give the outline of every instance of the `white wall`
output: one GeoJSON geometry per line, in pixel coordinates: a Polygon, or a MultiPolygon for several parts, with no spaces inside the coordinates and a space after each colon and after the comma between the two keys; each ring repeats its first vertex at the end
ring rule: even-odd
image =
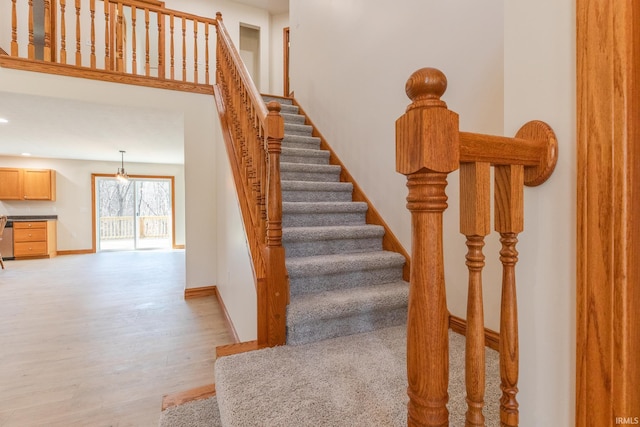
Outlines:
{"type": "Polygon", "coordinates": [[[218,209],[216,226],[217,230],[217,256],[218,274],[217,287],[226,307],[240,341],[248,341],[257,339],[257,297],[253,269],[237,196],[235,185],[224,145],[221,143],[216,145],[216,180],[217,184],[216,197],[218,209]]]}
{"type": "MultiPolygon", "coordinates": [[[[92,201],[91,174],[97,173],[112,174],[120,167],[120,162],[105,162],[41,158],[0,156],[0,167],[37,168],[56,170],[56,201],[0,201],[0,214],[15,215],[58,215],[57,230],[57,248],[60,251],[92,249],[92,201]]],[[[185,245],[185,230],[184,169],[183,165],[136,163],[126,162],[126,168],[129,174],[175,176],[175,213],[176,232],[175,241],[177,245],[185,245]]]]}
{"type": "Polygon", "coordinates": [[[270,39],[271,43],[270,74],[270,94],[282,96],[284,93],[284,55],[283,50],[284,46],[283,41],[283,29],[289,26],[289,14],[271,15],[271,32],[270,39]]]}
{"type": "Polygon", "coordinates": [[[519,249],[518,279],[520,330],[521,368],[519,401],[521,405],[521,426],[574,425],[575,389],[575,371],[576,225],[576,104],[575,79],[576,47],[575,8],[573,0],[541,0],[536,2],[505,2],[505,133],[511,135],[525,122],[534,119],[544,120],[555,130],[559,145],[559,160],[555,171],[549,181],[539,187],[525,189],[525,231],[520,238],[519,249]]]}
{"type": "MultiPolygon", "coordinates": [[[[292,0],[290,4],[291,58],[291,90],[374,204],[406,249],[410,251],[410,216],[406,207],[406,178],[395,171],[395,119],[402,115],[410,101],[404,93],[405,82],[414,71],[423,67],[440,68],[448,78],[449,87],[443,98],[451,109],[460,114],[460,128],[467,131],[503,134],[503,10],[501,1],[476,2],[468,0],[445,2],[435,0],[396,2],[390,0],[371,2],[360,0],[335,2],[292,0]]],[[[445,253],[449,309],[455,315],[465,317],[467,276],[464,264],[465,245],[458,226],[458,178],[455,172],[449,179],[448,191],[450,208],[445,216],[445,253]]],[[[500,275],[496,258],[488,257],[485,279],[485,310],[488,328],[499,329],[499,291],[500,275]]],[[[487,246],[487,253],[497,253],[494,237],[487,246]]]]}
{"type": "Polygon", "coordinates": [[[37,95],[111,105],[147,109],[152,108],[176,112],[184,116],[184,169],[185,205],[186,284],[189,288],[215,285],[216,273],[216,236],[214,224],[216,220],[215,189],[215,171],[211,166],[215,161],[215,149],[214,122],[217,121],[213,96],[103,82],[0,68],[0,91],[37,95]]]}

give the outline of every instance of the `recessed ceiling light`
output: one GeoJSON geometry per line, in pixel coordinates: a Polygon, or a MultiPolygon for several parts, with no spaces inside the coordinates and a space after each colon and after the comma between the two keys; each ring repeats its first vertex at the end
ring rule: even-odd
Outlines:
{"type": "Polygon", "coordinates": [[[28,153],[24,152],[26,153],[21,153],[22,156],[31,156],[31,153],[28,153]]]}
{"type": "Polygon", "coordinates": [[[9,123],[8,119],[7,119],[0,117],[0,124],[4,124],[9,123]]]}

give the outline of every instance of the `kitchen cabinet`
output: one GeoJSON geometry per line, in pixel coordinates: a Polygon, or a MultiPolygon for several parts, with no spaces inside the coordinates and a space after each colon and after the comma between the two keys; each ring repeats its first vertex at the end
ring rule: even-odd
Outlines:
{"type": "Polygon", "coordinates": [[[13,227],[14,231],[13,235],[14,243],[14,257],[17,259],[35,257],[53,257],[57,255],[57,229],[55,220],[49,220],[47,221],[15,221],[13,227]]]}
{"type": "Polygon", "coordinates": [[[54,170],[46,169],[30,169],[8,168],[0,168],[0,200],[45,200],[54,201],[56,198],[56,175],[54,170]]]}

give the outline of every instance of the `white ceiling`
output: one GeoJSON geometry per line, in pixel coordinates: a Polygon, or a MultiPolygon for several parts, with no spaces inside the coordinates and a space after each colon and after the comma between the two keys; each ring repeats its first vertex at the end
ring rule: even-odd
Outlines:
{"type": "Polygon", "coordinates": [[[289,0],[234,0],[238,3],[242,3],[259,8],[268,10],[272,14],[278,14],[287,13],[289,10],[289,0]]]}
{"type": "Polygon", "coordinates": [[[0,92],[0,117],[10,121],[5,124],[0,124],[0,155],[18,156],[26,152],[36,157],[112,161],[120,161],[120,150],[126,150],[125,161],[148,163],[182,164],[184,160],[183,149],[184,134],[182,114],[158,110],[145,110],[66,100],[37,96],[0,92]]]}

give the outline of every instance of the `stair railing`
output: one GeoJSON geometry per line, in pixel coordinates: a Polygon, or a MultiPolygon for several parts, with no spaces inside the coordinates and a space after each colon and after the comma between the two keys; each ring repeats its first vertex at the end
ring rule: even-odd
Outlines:
{"type": "Polygon", "coordinates": [[[217,41],[216,94],[220,93],[227,115],[231,137],[231,146],[227,149],[235,166],[231,168],[240,176],[235,176],[236,187],[240,187],[239,196],[245,198],[240,202],[255,273],[258,298],[258,344],[263,347],[286,344],[286,310],[289,300],[288,279],[282,242],[282,207],[280,173],[280,161],[281,143],[284,136],[284,121],[280,113],[280,104],[271,101],[266,107],[223,23],[222,15],[217,13],[217,41]]]}
{"type": "MultiPolygon", "coordinates": [[[[101,2],[94,0],[44,0],[43,22],[35,22],[34,1],[0,0],[0,6],[8,10],[7,2],[11,1],[10,20],[11,36],[9,57],[95,70],[194,84],[210,84],[210,53],[209,32],[217,22],[213,19],[165,8],[162,2],[147,0],[106,0],[101,2]],[[39,32],[43,34],[42,40],[38,36],[39,32]]],[[[0,13],[0,28],[9,28],[9,22],[4,22],[5,15],[0,13]]],[[[59,68],[55,73],[66,74],[59,68]]],[[[28,64],[21,64],[21,68],[28,68],[28,64]]],[[[51,68],[43,71],[54,72],[51,68]]]]}
{"type": "Polygon", "coordinates": [[[408,206],[412,219],[412,247],[407,334],[408,426],[447,426],[449,414],[447,409],[449,369],[448,346],[449,315],[446,302],[443,251],[442,217],[447,205],[446,187],[448,174],[460,167],[461,205],[460,231],[467,239],[466,263],[469,271],[466,344],[466,385],[468,409],[466,415],[466,426],[484,426],[485,351],[481,272],[484,266],[484,237],[490,233],[490,166],[494,166],[494,228],[499,233],[502,246],[500,258],[503,267],[499,346],[501,383],[500,416],[501,426],[518,426],[518,403],[516,399],[519,366],[517,308],[515,273],[518,253],[515,248],[518,234],[523,230],[523,185],[533,186],[543,183],[553,172],[557,159],[557,141],[551,128],[543,122],[533,121],[524,125],[514,138],[459,132],[457,113],[447,109],[445,102],[440,99],[447,87],[446,77],[438,69],[424,68],[412,74],[406,84],[406,92],[412,102],[396,123],[396,139],[397,171],[407,176],[408,206]]]}

